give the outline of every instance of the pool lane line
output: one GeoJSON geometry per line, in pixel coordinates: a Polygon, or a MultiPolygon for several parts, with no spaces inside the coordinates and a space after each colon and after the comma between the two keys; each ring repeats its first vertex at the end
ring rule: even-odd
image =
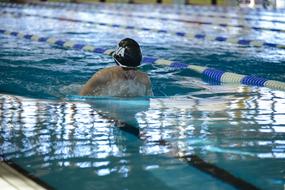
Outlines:
{"type": "MultiPolygon", "coordinates": [[[[166,146],[170,147],[173,152],[175,153],[174,158],[175,158],[187,163],[188,165],[193,167],[217,179],[238,189],[243,190],[259,190],[261,189],[257,187],[249,182],[246,181],[241,178],[237,177],[226,170],[219,167],[211,163],[204,161],[203,159],[196,155],[192,154],[185,154],[175,147],[169,142],[163,139],[162,139],[158,141],[153,141],[151,142],[156,142],[160,145],[166,146]]],[[[142,136],[141,135],[140,130],[139,128],[122,121],[112,117],[107,116],[103,114],[99,114],[99,115],[108,120],[114,121],[117,128],[136,137],[139,141],[144,141],[144,137],[142,136]]]]}
{"type": "MultiPolygon", "coordinates": [[[[243,75],[235,73],[227,72],[211,68],[200,66],[188,64],[181,62],[162,59],[150,57],[143,57],[143,61],[144,65],[153,64],[168,66],[168,67],[176,69],[189,69],[198,73],[212,80],[223,83],[231,83],[248,85],[253,86],[267,87],[273,89],[281,90],[285,91],[285,82],[283,82],[272,80],[268,80],[260,77],[243,75]]],[[[16,37],[33,41],[47,43],[51,45],[55,45],[64,48],[68,48],[76,50],[80,50],[112,56],[114,49],[107,49],[87,44],[79,43],[72,41],[51,37],[41,37],[36,35],[26,34],[21,32],[9,31],[0,29],[0,34],[16,37]]]]}
{"type": "MultiPolygon", "coordinates": [[[[172,146],[172,144],[162,139],[158,141],[151,141],[153,142],[157,142],[161,145],[166,146],[173,148],[176,155],[172,158],[178,159],[199,170],[225,183],[242,190],[259,190],[259,188],[244,180],[235,176],[229,172],[212,164],[205,161],[197,155],[187,155],[183,154],[176,148],[172,146]]],[[[117,119],[106,115],[101,113],[96,110],[97,113],[104,119],[106,119],[114,123],[116,127],[120,130],[132,135],[142,142],[146,139],[142,136],[139,128],[117,119]]],[[[5,156],[0,154],[0,158],[2,157],[6,163],[24,175],[37,183],[47,189],[55,189],[43,181],[39,178],[31,174],[27,171],[22,168],[22,167],[11,160],[5,159],[5,156]]]]}
{"type": "Polygon", "coordinates": [[[189,33],[178,31],[172,31],[161,29],[156,29],[144,27],[137,27],[130,25],[125,25],[109,23],[104,22],[86,21],[78,19],[69,18],[63,17],[48,16],[35,14],[24,13],[20,13],[11,11],[4,11],[0,12],[7,15],[20,16],[37,17],[47,19],[59,20],[64,21],[79,23],[91,24],[96,25],[110,27],[118,29],[131,30],[138,30],[148,32],[153,32],[165,34],[169,34],[184,38],[188,40],[195,40],[221,42],[244,46],[252,46],[257,48],[262,47],[268,47],[272,48],[285,49],[285,44],[282,44],[272,43],[260,40],[241,39],[232,37],[217,36],[209,35],[202,33],[189,33]]]}
{"type": "MultiPolygon", "coordinates": [[[[266,19],[254,19],[249,17],[241,18],[237,16],[222,15],[222,16],[217,15],[213,14],[202,14],[188,13],[187,16],[206,17],[213,18],[218,17],[216,18],[229,19],[235,19],[241,22],[246,21],[255,21],[269,22],[274,24],[278,23],[285,24],[285,21],[274,20],[266,19]]],[[[120,11],[116,10],[116,11],[112,13],[109,11],[100,11],[96,10],[96,13],[103,14],[117,15],[122,16],[120,15],[126,16],[130,16],[147,19],[155,19],[165,21],[170,21],[190,23],[191,25],[191,20],[188,22],[188,19],[179,19],[162,17],[152,16],[142,16],[131,14],[124,14],[120,11]]],[[[247,26],[236,24],[238,25],[228,25],[228,23],[216,23],[212,22],[214,26],[227,27],[238,27],[246,29],[259,30],[261,30],[265,27],[252,27],[248,28],[247,26]]],[[[54,8],[60,8],[57,6],[44,3],[28,3],[26,7],[28,6],[33,8],[44,7],[50,6],[54,8]]],[[[93,13],[89,11],[85,11],[87,10],[82,8],[78,8],[71,6],[73,7],[64,7],[65,9],[70,10],[74,10],[74,11],[78,10],[82,12],[93,13]]],[[[0,6],[5,6],[13,8],[17,7],[17,8],[21,7],[22,8],[25,6],[16,4],[16,6],[8,4],[8,5],[4,4],[2,5],[0,2],[0,6]]],[[[274,32],[274,29],[266,28],[263,30],[273,30],[274,32]]],[[[208,24],[208,21],[204,23],[208,24]]],[[[285,31],[284,29],[283,32],[285,31]]]]}

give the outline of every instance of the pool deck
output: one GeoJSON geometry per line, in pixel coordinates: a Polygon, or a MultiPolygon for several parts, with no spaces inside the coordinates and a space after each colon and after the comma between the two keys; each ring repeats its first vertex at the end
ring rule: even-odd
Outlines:
{"type": "Polygon", "coordinates": [[[0,161],[0,189],[3,190],[42,190],[46,189],[44,188],[33,181],[27,177],[23,175],[4,162],[2,161],[0,161]]]}

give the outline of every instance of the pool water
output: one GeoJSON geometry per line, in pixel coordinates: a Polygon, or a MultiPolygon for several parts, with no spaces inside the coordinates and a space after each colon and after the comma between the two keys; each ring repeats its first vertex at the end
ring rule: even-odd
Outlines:
{"type": "MultiPolygon", "coordinates": [[[[165,66],[153,64],[143,65],[141,70],[149,74],[153,85],[154,97],[147,97],[128,99],[105,97],[81,97],[77,95],[82,85],[98,70],[115,64],[112,58],[105,55],[69,49],[0,34],[0,154],[2,158],[21,167],[54,189],[200,189],[285,189],[285,92],[275,89],[237,84],[222,84],[204,77],[188,69],[176,69],[165,66]],[[203,163],[207,163],[210,169],[203,167],[203,163]]],[[[168,33],[158,33],[150,31],[120,29],[113,27],[23,15],[32,14],[79,19],[83,21],[100,21],[108,23],[132,25],[171,31],[189,31],[196,33],[263,40],[272,43],[285,44],[285,33],[279,32],[247,29],[259,26],[275,29],[284,28],[285,17],[277,13],[266,11],[256,15],[248,13],[249,17],[256,19],[255,22],[231,18],[240,16],[239,11],[225,12],[209,11],[214,15],[223,15],[227,18],[201,16],[203,8],[200,8],[199,17],[190,7],[182,10],[174,6],[146,5],[141,7],[134,5],[98,5],[94,7],[83,5],[77,5],[77,11],[66,6],[23,6],[13,7],[1,6],[0,29],[14,31],[81,42],[108,49],[115,48],[117,43],[125,37],[131,37],[138,41],[141,45],[144,56],[180,61],[184,63],[214,68],[220,70],[285,82],[285,50],[276,48],[264,47],[258,48],[227,43],[195,39],[191,40],[168,33]],[[155,19],[162,16],[168,18],[185,19],[218,23],[242,23],[246,28],[225,28],[214,25],[192,24],[183,22],[155,19]],[[119,15],[117,13],[154,16],[153,19],[119,15]],[[4,13],[3,10],[23,14],[18,16],[4,13]],[[275,20],[275,22],[267,21],[257,19],[275,20]],[[183,13],[178,15],[177,10],[183,13]]]]}

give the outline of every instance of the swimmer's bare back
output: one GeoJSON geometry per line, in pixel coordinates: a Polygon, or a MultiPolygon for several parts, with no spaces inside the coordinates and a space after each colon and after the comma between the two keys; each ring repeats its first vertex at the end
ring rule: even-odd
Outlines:
{"type": "Polygon", "coordinates": [[[80,92],[80,95],[85,96],[106,96],[127,97],[151,96],[153,96],[152,87],[151,82],[148,76],[144,73],[134,69],[125,69],[121,67],[117,66],[106,68],[99,71],[92,76],[83,87],[80,92]]]}

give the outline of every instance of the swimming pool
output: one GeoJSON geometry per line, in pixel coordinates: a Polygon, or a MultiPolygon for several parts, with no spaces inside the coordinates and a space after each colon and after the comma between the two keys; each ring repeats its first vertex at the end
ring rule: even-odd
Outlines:
{"type": "Polygon", "coordinates": [[[281,45],[285,43],[285,35],[282,30],[285,24],[285,18],[280,12],[264,11],[257,14],[250,12],[242,17],[238,11],[226,13],[215,10],[204,13],[202,8],[195,11],[190,7],[182,9],[176,6],[145,5],[140,7],[136,5],[109,5],[99,4],[95,6],[58,4],[48,4],[35,5],[1,5],[0,30],[0,70],[1,156],[7,162],[20,167],[53,189],[204,189],[284,189],[285,177],[285,91],[277,89],[237,83],[224,83],[190,69],[171,66],[166,60],[176,61],[180,63],[217,69],[217,70],[285,82],[285,51],[281,45]],[[78,96],[78,90],[93,73],[100,69],[114,64],[112,59],[102,51],[114,48],[118,42],[125,37],[135,38],[141,45],[144,57],[148,57],[141,70],[147,72],[151,78],[155,97],[148,97],[131,99],[83,97],[78,96]],[[75,48],[75,43],[93,45],[97,48],[98,53],[90,52],[88,48],[75,48]],[[48,38],[52,37],[60,40],[45,40],[31,36],[21,37],[19,32],[48,38]],[[149,63],[150,58],[161,59],[153,64],[149,63]],[[255,43],[244,43],[252,39],[255,43]]]}

